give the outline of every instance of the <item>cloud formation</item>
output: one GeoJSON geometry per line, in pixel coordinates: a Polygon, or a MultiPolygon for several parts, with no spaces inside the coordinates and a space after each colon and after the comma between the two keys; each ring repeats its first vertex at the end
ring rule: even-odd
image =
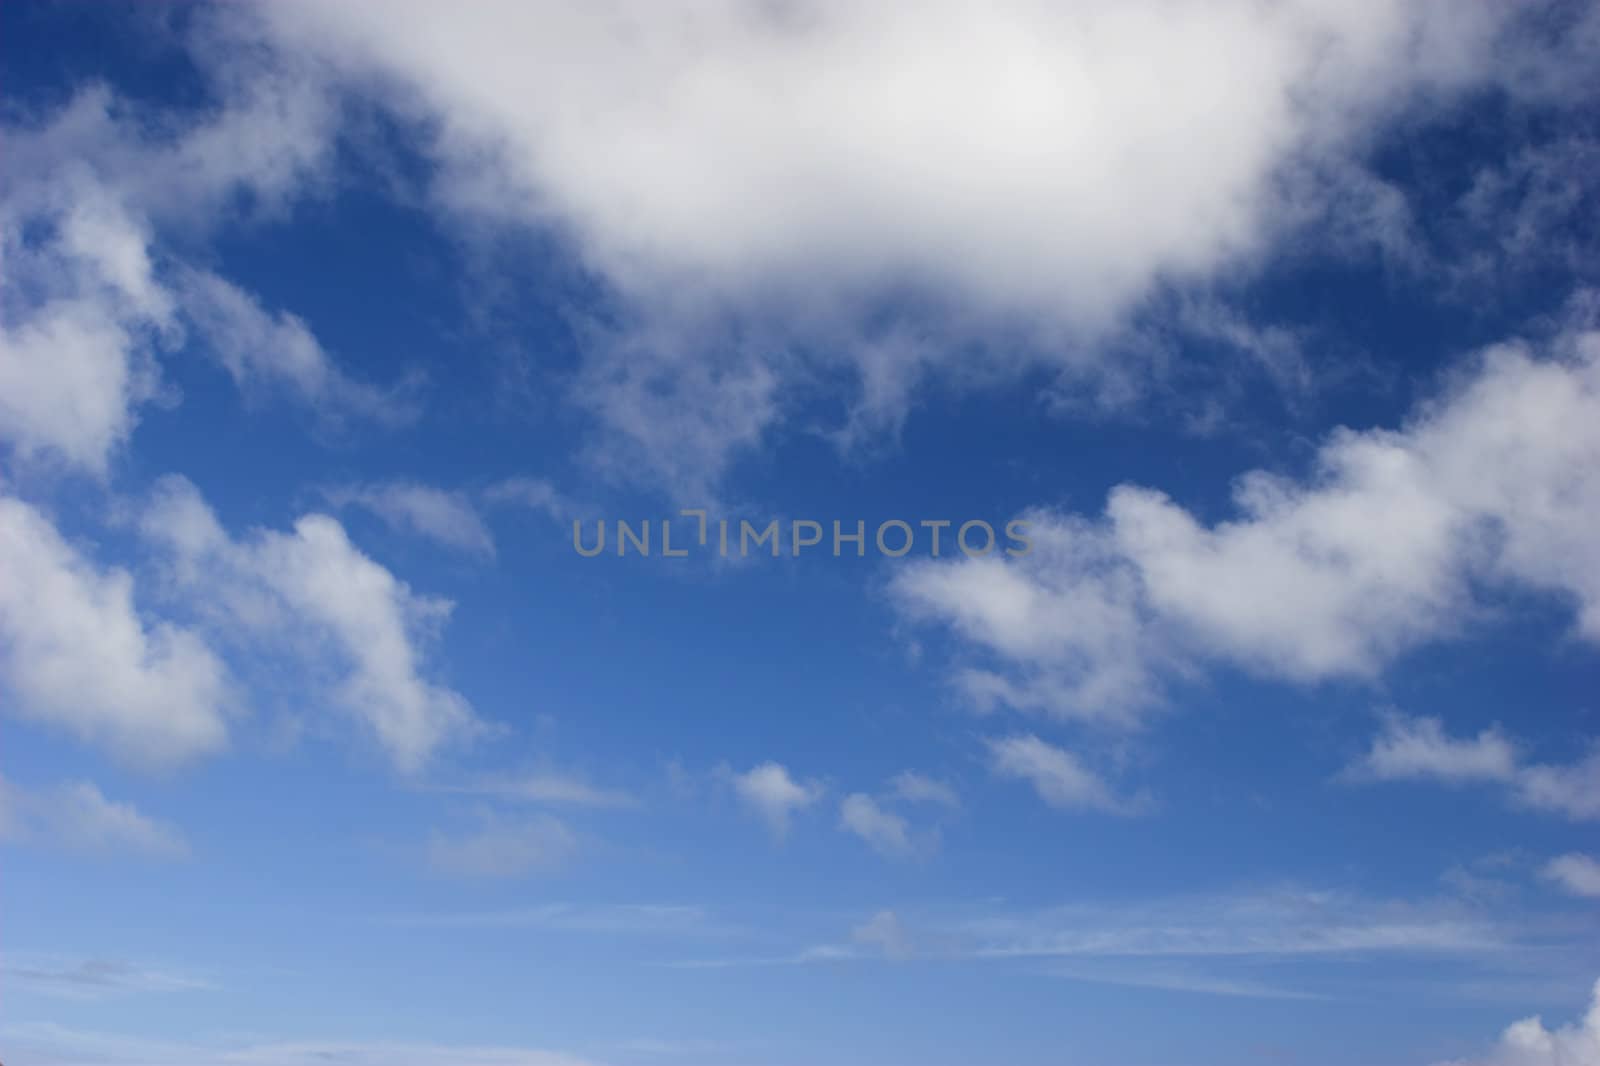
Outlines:
{"type": "Polygon", "coordinates": [[[485,559],[492,559],[496,553],[492,534],[469,500],[460,494],[413,482],[390,482],[344,486],[327,491],[328,499],[336,506],[358,506],[370,510],[392,526],[436,542],[446,547],[485,559]]]}
{"type": "Polygon", "coordinates": [[[1600,516],[1600,332],[1576,324],[1545,342],[1542,352],[1516,341],[1491,347],[1436,400],[1420,406],[1401,430],[1338,430],[1321,445],[1312,473],[1299,479],[1258,469],[1235,480],[1236,518],[1208,525],[1161,491],[1126,484],[1113,490],[1099,519],[1046,510],[1029,513],[1034,551],[1024,557],[923,561],[898,572],[891,591],[907,615],[945,624],[988,659],[963,670],[956,680],[977,703],[1123,722],[1162,699],[1166,681],[1210,659],[1232,663],[1263,676],[1305,683],[1337,678],[1370,679],[1411,648],[1460,634],[1491,610],[1496,589],[1532,590],[1571,610],[1580,639],[1600,644],[1600,516]]]}
{"type": "Polygon", "coordinates": [[[784,765],[768,760],[743,773],[728,772],[728,777],[736,794],[740,800],[762,818],[773,837],[779,840],[786,836],[792,815],[812,805],[821,799],[825,789],[820,783],[812,781],[796,781],[784,765]]]}
{"type": "Polygon", "coordinates": [[[986,741],[990,768],[996,775],[1026,781],[1046,804],[1064,810],[1093,810],[1118,814],[1136,814],[1145,808],[1147,802],[1143,798],[1128,799],[1117,796],[1103,779],[1086,767],[1076,755],[1030,734],[1020,734],[986,741]]]}
{"type": "Polygon", "coordinates": [[[65,540],[42,512],[19,500],[0,494],[0,557],[5,559],[6,578],[0,582],[0,683],[11,695],[5,704],[15,713],[59,728],[128,762],[154,768],[171,766],[221,749],[227,741],[230,698],[226,667],[197,631],[148,617],[135,602],[133,577],[123,569],[102,569],[65,540]]]}
{"type": "Polygon", "coordinates": [[[129,855],[146,858],[172,859],[189,855],[189,847],[178,828],[142,813],[129,803],[109,801],[95,784],[85,781],[65,782],[46,789],[26,790],[0,778],[0,837],[40,843],[53,848],[95,856],[129,855]]]}
{"type": "Polygon", "coordinates": [[[415,413],[404,387],[384,391],[346,377],[301,318],[264,309],[256,297],[207,269],[186,264],[175,252],[176,241],[242,218],[279,213],[327,175],[335,127],[333,102],[322,84],[285,56],[266,64],[237,48],[238,41],[199,32],[193,42],[218,106],[205,114],[145,114],[102,87],[85,88],[57,112],[28,122],[7,123],[8,168],[0,187],[0,256],[7,274],[0,339],[0,436],[24,462],[46,461],[103,478],[148,403],[180,400],[160,372],[164,355],[187,345],[219,363],[249,397],[265,389],[286,392],[325,418],[363,417],[393,423],[415,413]],[[230,61],[211,67],[205,57],[224,54],[230,61]]]}
{"type": "Polygon", "coordinates": [[[1577,853],[1569,853],[1550,860],[1540,871],[1545,878],[1554,882],[1570,893],[1578,896],[1600,898],[1600,862],[1591,856],[1577,853]]]}
{"type": "Polygon", "coordinates": [[[1353,781],[1430,781],[1452,785],[1477,783],[1503,786],[1512,802],[1527,808],[1561,814],[1575,820],[1600,819],[1600,748],[1567,765],[1527,762],[1519,748],[1493,728],[1468,739],[1448,735],[1439,719],[1389,714],[1366,756],[1345,770],[1343,778],[1353,781]]]}
{"type": "Polygon", "coordinates": [[[993,5],[951,0],[909,9],[818,0],[780,5],[660,3],[627,14],[568,3],[481,6],[448,15],[426,4],[276,4],[238,19],[302,63],[318,57],[327,80],[384,101],[428,131],[436,198],[465,219],[520,222],[557,234],[616,297],[615,313],[596,326],[575,395],[602,427],[594,454],[601,466],[691,494],[713,487],[732,457],[761,441],[810,379],[842,370],[857,386],[842,435],[897,425],[927,372],[1012,374],[1032,362],[1080,376],[1106,368],[1093,343],[1159,288],[1203,284],[1251,260],[1304,218],[1343,210],[1354,228],[1382,229],[1388,190],[1361,167],[1361,154],[1380,132],[1489,86],[1523,99],[1580,94],[1587,21],[1556,34],[1494,2],[1341,4],[1322,0],[1194,5],[1125,0],[1061,6],[1022,0],[993,5]],[[873,329],[873,316],[893,302],[920,309],[904,325],[873,329]],[[969,340],[1004,335],[973,370],[969,340]]]}
{"type": "Polygon", "coordinates": [[[1569,1025],[1548,1029],[1539,1016],[1533,1016],[1514,1023],[1505,1030],[1497,1044],[1484,1057],[1453,1062],[1441,1066],[1600,1066],[1600,982],[1596,982],[1590,1009],[1582,1018],[1569,1025]]]}
{"type": "Polygon", "coordinates": [[[462,695],[423,676],[423,645],[452,609],[448,601],[421,596],[354,545],[338,522],[326,515],[308,514],[296,521],[291,531],[257,530],[238,540],[226,531],[194,485],[178,476],[161,480],[139,524],[145,537],[164,554],[174,588],[226,638],[248,645],[252,653],[276,651],[291,656],[317,695],[362,723],[401,771],[419,771],[441,746],[471,738],[483,728],[462,695]]]}

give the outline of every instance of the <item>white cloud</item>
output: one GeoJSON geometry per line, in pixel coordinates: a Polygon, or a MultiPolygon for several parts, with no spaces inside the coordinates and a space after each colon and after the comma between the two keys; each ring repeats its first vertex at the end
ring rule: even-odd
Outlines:
{"type": "Polygon", "coordinates": [[[1208,896],[1185,896],[1103,903],[1084,903],[971,918],[943,932],[961,937],[965,954],[995,958],[1036,957],[1287,957],[1320,955],[1474,953],[1500,950],[1517,941],[1517,930],[1499,925],[1482,911],[1456,903],[1373,899],[1334,891],[1284,889],[1208,896]]]}
{"type": "Polygon", "coordinates": [[[1528,765],[1520,770],[1516,783],[1518,801],[1530,807],[1562,814],[1574,819],[1600,820],[1600,748],[1573,763],[1564,765],[1528,765]]]}
{"type": "Polygon", "coordinates": [[[893,910],[881,910],[850,932],[854,943],[875,947],[880,950],[889,958],[902,959],[910,957],[914,950],[910,937],[893,910]]]}
{"type": "Polygon", "coordinates": [[[144,814],[130,804],[108,800],[94,784],[85,781],[67,782],[42,790],[25,790],[0,778],[0,836],[37,842],[53,848],[96,856],[129,855],[150,858],[178,858],[188,855],[189,848],[178,828],[144,814]]]}
{"type": "Polygon", "coordinates": [[[908,803],[928,803],[953,809],[961,807],[961,800],[955,789],[945,782],[915,771],[908,770],[895,775],[890,781],[890,792],[893,797],[908,803]]]}
{"type": "Polygon", "coordinates": [[[560,520],[570,516],[579,508],[548,480],[526,476],[517,476],[505,479],[490,486],[483,493],[484,499],[493,504],[514,505],[542,512],[552,518],[560,520]]]}
{"type": "Polygon", "coordinates": [[[1078,375],[1102,365],[1092,343],[1161,285],[1201,284],[1269,247],[1284,229],[1333,205],[1376,233],[1395,212],[1357,161],[1375,133],[1472,88],[1581,92],[1584,53],[1577,44],[1530,51],[1532,40],[1507,31],[1517,13],[1493,2],[1345,4],[1322,0],[1192,6],[1137,0],[1072,5],[951,0],[909,8],[820,0],[781,5],[663,2],[623,14],[585,4],[485,5],[447,14],[427,4],[278,4],[246,14],[301,63],[320,55],[348,85],[378,92],[429,129],[439,199],[465,215],[553,228],[620,297],[576,390],[603,428],[597,461],[691,496],[708,492],[734,455],[757,444],[784,415],[791,391],[841,366],[859,382],[845,432],[898,425],[920,376],[940,367],[955,376],[1020,370],[1032,357],[1078,375]],[[941,309],[930,323],[880,334],[861,325],[887,296],[910,292],[941,309]],[[974,369],[965,338],[1006,333],[974,369]]]}
{"type": "Polygon", "coordinates": [[[337,520],[313,513],[300,518],[289,533],[259,529],[242,540],[230,537],[191,482],[171,476],[160,483],[140,523],[144,535],[167,552],[175,586],[224,633],[248,644],[253,653],[277,649],[293,654],[299,672],[312,682],[326,676],[326,697],[365,725],[400,770],[418,771],[441,746],[471,737],[483,728],[460,693],[422,677],[422,643],[451,610],[450,602],[421,596],[353,545],[337,520]]]}
{"type": "Polygon", "coordinates": [[[1031,735],[1021,735],[986,740],[991,770],[997,775],[1026,781],[1032,786],[1041,799],[1051,806],[1069,810],[1096,810],[1122,814],[1138,813],[1145,805],[1142,799],[1129,800],[1117,797],[1104,780],[1085,767],[1075,755],[1031,735]]]}
{"type": "Polygon", "coordinates": [[[392,423],[407,421],[416,413],[405,396],[411,381],[387,391],[352,380],[342,372],[303,320],[290,312],[267,312],[254,296],[213,273],[185,269],[178,291],[186,321],[197,332],[208,355],[220,363],[247,397],[261,391],[284,390],[329,419],[352,415],[392,423]]]}
{"type": "Polygon", "coordinates": [[[1583,1018],[1570,1025],[1547,1029],[1539,1016],[1524,1019],[1508,1026],[1494,1048],[1484,1057],[1454,1062],[1448,1066],[1600,1066],[1600,982],[1596,983],[1590,1008],[1583,1018]]]}
{"type": "Polygon", "coordinates": [[[1430,779],[1448,782],[1505,782],[1515,777],[1519,758],[1518,750],[1496,728],[1485,730],[1470,740],[1447,737],[1440,719],[1429,717],[1410,718],[1391,713],[1363,760],[1353,768],[1357,773],[1378,780],[1430,779]]]}
{"type": "Polygon", "coordinates": [[[939,906],[921,911],[882,911],[851,931],[851,944],[822,943],[783,954],[696,961],[691,966],[765,966],[831,963],[872,957],[860,948],[874,946],[893,956],[948,961],[1051,960],[1045,972],[1087,980],[1152,983],[1222,994],[1311,996],[1315,992],[1281,989],[1272,970],[1286,960],[1299,960],[1309,968],[1317,959],[1336,959],[1342,965],[1383,958],[1457,958],[1492,967],[1498,959],[1517,959],[1524,950],[1550,951],[1567,945],[1551,942],[1551,932],[1459,900],[1375,898],[1336,890],[1287,887],[1212,894],[1085,900],[1041,907],[1011,907],[993,899],[968,907],[939,906]]]}
{"type": "Polygon", "coordinates": [[[494,558],[495,550],[493,536],[468,499],[459,494],[412,482],[388,482],[376,484],[343,486],[329,491],[327,495],[336,506],[358,505],[372,511],[392,526],[423,536],[447,547],[484,558],[494,558]]]}
{"type": "Polygon", "coordinates": [[[1340,775],[1347,781],[1427,780],[1451,784],[1478,782],[1501,785],[1515,803],[1529,808],[1557,813],[1579,820],[1600,818],[1600,749],[1570,764],[1528,763],[1520,757],[1517,746],[1492,729],[1470,740],[1448,736],[1439,720],[1390,714],[1367,754],[1340,775]]]}
{"type": "Polygon", "coordinates": [[[891,858],[908,856],[915,850],[906,818],[880,806],[871,796],[863,793],[854,793],[844,797],[840,805],[840,826],[859,837],[880,854],[891,858]]]}
{"type": "Polygon", "coordinates": [[[824,789],[818,782],[796,781],[783,765],[769,760],[741,774],[730,774],[730,781],[738,797],[764,820],[773,836],[779,840],[787,834],[792,815],[814,804],[822,797],[824,789]]]}
{"type": "Polygon", "coordinates": [[[1569,853],[1550,860],[1541,871],[1544,877],[1556,883],[1573,895],[1600,898],[1600,862],[1591,856],[1575,853],[1569,853]]]}
{"type": "Polygon", "coordinates": [[[0,329],[0,436],[25,460],[49,459],[101,476],[137,424],[139,408],[177,393],[163,388],[158,353],[197,338],[195,347],[222,364],[243,389],[266,385],[284,388],[325,416],[358,415],[393,421],[411,413],[402,396],[356,383],[339,371],[303,321],[288,313],[268,314],[250,294],[210,273],[172,260],[167,237],[190,237],[245,214],[276,213],[325,175],[333,141],[333,102],[320,82],[288,56],[271,62],[199,28],[192,43],[217,105],[201,114],[139,112],[100,87],[86,89],[46,119],[33,124],[6,123],[8,171],[0,192],[0,261],[6,266],[5,323],[0,329]]]}
{"type": "Polygon", "coordinates": [[[119,569],[100,569],[62,538],[46,517],[24,502],[0,495],[0,558],[6,559],[6,579],[0,582],[0,682],[11,694],[6,703],[14,713],[63,729],[132,763],[152,767],[167,766],[222,749],[228,734],[226,709],[231,703],[224,665],[195,632],[143,616],[134,601],[132,576],[119,569]]]}
{"type": "Polygon", "coordinates": [[[608,936],[629,935],[719,935],[727,932],[727,927],[714,923],[705,908],[692,905],[653,903],[547,903],[507,910],[470,912],[430,912],[396,918],[396,923],[404,926],[474,929],[526,928],[559,932],[608,936]]]}
{"type": "Polygon", "coordinates": [[[1208,526],[1158,490],[1124,485],[1114,490],[1099,521],[1043,510],[1028,515],[1034,551],[1022,557],[924,561],[898,573],[891,590],[909,616],[942,622],[1001,664],[971,667],[957,678],[976,702],[1121,721],[1159,699],[1164,679],[1209,658],[1231,661],[1263,675],[1305,682],[1341,677],[1370,678],[1407,649],[1461,633],[1470,621],[1490,611],[1495,588],[1532,589],[1574,609],[1578,636],[1600,643],[1600,512],[1600,331],[1574,327],[1552,339],[1541,357],[1520,341],[1494,346],[1438,400],[1421,406],[1402,430],[1337,431],[1321,446],[1312,475],[1302,481],[1258,470],[1236,480],[1238,518],[1208,526]]]}
{"type": "Polygon", "coordinates": [[[461,834],[433,833],[428,843],[428,859],[431,866],[441,872],[463,876],[486,877],[513,877],[555,868],[565,863],[577,849],[577,838],[561,820],[549,815],[534,814],[510,818],[486,815],[480,828],[461,834]]]}
{"type": "Polygon", "coordinates": [[[175,324],[172,298],[154,278],[145,226],[108,191],[90,179],[80,177],[60,183],[36,205],[21,204],[14,195],[0,196],[0,259],[9,274],[0,334],[0,438],[10,442],[23,460],[50,458],[104,477],[112,453],[130,436],[136,421],[135,409],[159,395],[161,378],[153,353],[162,340],[171,341],[175,324]],[[43,223],[47,238],[25,243],[24,228],[43,223]]]}
{"type": "Polygon", "coordinates": [[[495,797],[506,800],[600,808],[632,807],[638,801],[626,791],[597,786],[579,776],[553,769],[540,769],[523,773],[486,776],[462,785],[450,787],[447,791],[495,797]]]}

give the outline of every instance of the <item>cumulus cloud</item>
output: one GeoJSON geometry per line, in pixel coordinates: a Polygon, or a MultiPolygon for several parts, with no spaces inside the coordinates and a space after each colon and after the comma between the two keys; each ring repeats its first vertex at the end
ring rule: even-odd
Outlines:
{"type": "Polygon", "coordinates": [[[0,439],[9,442],[23,461],[47,458],[103,477],[113,451],[126,441],[136,423],[136,409],[160,393],[160,373],[153,353],[161,342],[173,340],[175,307],[169,292],[154,279],[146,226],[94,180],[79,178],[56,187],[37,204],[18,204],[14,196],[0,194],[0,256],[8,275],[0,334],[0,439]],[[43,219],[52,226],[52,236],[42,241],[24,242],[24,228],[43,219]]]}
{"type": "Polygon", "coordinates": [[[97,856],[130,855],[148,858],[178,858],[188,855],[189,848],[179,829],[140,812],[130,804],[108,800],[96,785],[86,781],[68,782],[40,790],[23,789],[0,778],[0,837],[24,840],[59,849],[97,856]]]}
{"type": "Polygon", "coordinates": [[[1554,882],[1573,895],[1600,898],[1600,862],[1590,856],[1577,853],[1569,853],[1550,860],[1543,868],[1541,872],[1544,877],[1554,882]]]}
{"type": "Polygon", "coordinates": [[[898,799],[910,803],[927,803],[952,809],[961,807],[961,800],[954,788],[945,782],[918,772],[908,770],[895,775],[890,781],[890,794],[898,799]]]}
{"type": "Polygon", "coordinates": [[[1029,513],[1034,551],[1025,557],[925,561],[900,571],[891,590],[909,616],[941,622],[988,657],[956,677],[976,702],[1126,722],[1138,709],[1160,702],[1164,681],[1211,658],[1232,662],[1261,675],[1301,682],[1372,677],[1408,649],[1457,634],[1491,609],[1496,588],[1541,591],[1573,611],[1579,638],[1600,643],[1600,543],[1591,533],[1600,522],[1600,331],[1574,326],[1549,339],[1542,354],[1520,341],[1493,346],[1437,400],[1423,404],[1399,430],[1337,431],[1320,447],[1312,474],[1302,479],[1256,470],[1236,479],[1237,518],[1209,525],[1159,490],[1127,485],[1115,488],[1098,520],[1049,510],[1029,513]]]}
{"type": "Polygon", "coordinates": [[[495,546],[492,534],[469,500],[460,494],[412,482],[388,482],[372,484],[344,486],[328,491],[328,499],[337,506],[356,505],[370,510],[392,526],[426,538],[453,549],[483,558],[494,558],[495,546]]]}
{"type": "Polygon", "coordinates": [[[1448,784],[1487,783],[1503,787],[1513,802],[1528,808],[1561,814],[1576,820],[1600,819],[1600,750],[1569,764],[1532,763],[1524,759],[1518,746],[1491,728],[1471,738],[1450,737],[1438,719],[1390,714],[1366,755],[1344,771],[1343,778],[1349,781],[1431,781],[1448,784]]]}
{"type": "Polygon", "coordinates": [[[816,781],[796,781],[785,766],[769,760],[743,773],[728,772],[730,783],[740,800],[762,818],[774,838],[781,839],[786,836],[792,816],[821,799],[825,788],[816,781]]]}
{"type": "Polygon", "coordinates": [[[1087,768],[1076,755],[1029,734],[987,740],[990,768],[996,775],[1026,781],[1048,805],[1065,810],[1094,810],[1122,814],[1138,813],[1145,805],[1143,799],[1126,799],[1118,797],[1104,780],[1087,768]]]}
{"type": "Polygon", "coordinates": [[[0,257],[7,274],[0,339],[0,435],[24,460],[50,460],[102,477],[147,403],[178,398],[162,381],[159,356],[186,343],[219,362],[245,390],[281,388],[328,417],[356,415],[394,421],[411,413],[403,394],[359,384],[342,373],[302,320],[286,312],[268,313],[254,296],[209,271],[186,266],[174,256],[172,237],[190,237],[247,213],[262,215],[281,210],[325,175],[333,142],[333,101],[321,83],[285,56],[265,65],[223,38],[196,30],[195,50],[215,95],[216,108],[200,114],[148,114],[134,109],[102,87],[86,88],[59,110],[41,119],[6,124],[8,165],[0,189],[0,257]],[[227,52],[231,62],[210,67],[205,57],[227,52]]]}
{"type": "Polygon", "coordinates": [[[231,704],[226,668],[198,632],[149,617],[135,604],[133,577],[122,569],[102,569],[65,540],[45,515],[20,500],[0,495],[0,557],[5,559],[6,578],[0,582],[0,684],[10,693],[5,705],[14,713],[63,730],[106,749],[123,760],[146,767],[166,767],[221,749],[228,739],[227,709],[231,704]]]}
{"type": "Polygon", "coordinates": [[[902,816],[884,808],[868,794],[854,793],[845,797],[840,803],[840,826],[863,840],[876,851],[887,857],[903,857],[912,854],[914,847],[907,820],[902,816]]]}
{"type": "Polygon", "coordinates": [[[1496,728],[1487,729],[1470,739],[1453,738],[1445,734],[1443,724],[1439,718],[1390,715],[1365,758],[1353,768],[1356,774],[1379,780],[1429,779],[1447,782],[1507,781],[1515,777],[1519,754],[1515,746],[1496,728]]]}
{"type": "Polygon", "coordinates": [[[164,552],[173,584],[221,632],[257,651],[276,649],[289,654],[309,683],[326,682],[319,695],[363,723],[400,770],[418,771],[442,745],[474,736],[482,726],[460,693],[423,677],[423,644],[452,608],[448,601],[421,596],[353,544],[337,520],[313,513],[298,519],[290,531],[258,530],[238,540],[229,535],[193,484],[177,476],[161,480],[139,524],[145,537],[164,552]]]}
{"type": "Polygon", "coordinates": [[[468,217],[518,221],[555,230],[618,298],[575,391],[604,429],[596,460],[691,494],[707,491],[734,455],[760,442],[807,379],[842,368],[858,382],[843,438],[865,425],[894,427],[929,369],[968,373],[972,338],[1006,332],[1007,343],[983,347],[989,369],[1008,374],[1038,360],[1078,375],[1101,365],[1093,343],[1159,287],[1203,283],[1269,247],[1285,228],[1333,203],[1364,222],[1386,210],[1358,158],[1375,134],[1472,89],[1495,86],[1526,96],[1581,92],[1582,51],[1572,34],[1534,38],[1511,8],[1489,2],[1337,4],[1326,0],[1198,5],[1134,2],[981,4],[955,0],[903,9],[822,0],[778,5],[663,3],[627,13],[562,2],[445,13],[420,3],[396,13],[384,4],[278,4],[245,17],[296,59],[319,56],[333,80],[379,95],[429,130],[437,198],[468,217]],[[895,298],[937,312],[884,332],[862,326],[895,298]]]}
{"type": "Polygon", "coordinates": [[[1515,1022],[1505,1030],[1497,1044],[1484,1056],[1467,1060],[1459,1060],[1442,1066],[1600,1066],[1600,982],[1596,983],[1590,1008],[1584,1016],[1573,1024],[1547,1029],[1539,1015],[1515,1022]]]}

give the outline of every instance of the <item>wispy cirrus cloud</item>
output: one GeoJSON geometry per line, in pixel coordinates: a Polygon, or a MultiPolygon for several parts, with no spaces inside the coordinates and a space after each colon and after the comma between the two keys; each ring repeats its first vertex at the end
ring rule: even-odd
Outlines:
{"type": "Polygon", "coordinates": [[[467,495],[409,481],[386,482],[339,486],[325,490],[325,497],[336,507],[356,506],[368,510],[393,527],[433,541],[446,547],[484,559],[493,559],[496,553],[494,537],[467,495]]]}
{"type": "Polygon", "coordinates": [[[68,959],[60,956],[25,954],[19,957],[13,954],[0,969],[7,980],[29,990],[56,997],[79,1000],[95,1000],[137,994],[212,990],[218,987],[210,981],[157,969],[151,969],[121,960],[100,958],[68,959]]]}
{"type": "Polygon", "coordinates": [[[143,813],[131,804],[108,799],[96,785],[87,781],[70,781],[44,788],[23,788],[0,777],[0,839],[8,838],[92,856],[130,856],[170,860],[188,856],[190,847],[177,826],[143,813]]]}

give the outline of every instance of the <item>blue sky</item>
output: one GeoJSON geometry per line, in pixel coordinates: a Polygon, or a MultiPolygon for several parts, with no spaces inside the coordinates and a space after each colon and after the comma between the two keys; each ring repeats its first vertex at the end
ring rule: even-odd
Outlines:
{"type": "Polygon", "coordinates": [[[0,295],[0,1054],[10,1066],[556,1066],[1239,1066],[1592,1066],[1600,1062],[1600,539],[1600,7],[1572,3],[753,3],[636,5],[4,5],[0,295]],[[781,554],[716,552],[717,521],[779,526],[781,554]],[[995,551],[969,555],[950,539],[968,521],[997,531],[995,551]],[[654,529],[651,554],[616,554],[618,520],[654,529]],[[903,557],[873,543],[891,521],[915,534],[903,557]],[[574,551],[574,525],[613,537],[593,559],[574,551]],[[834,553],[833,523],[868,539],[834,553]],[[823,543],[792,549],[809,520],[823,543]]]}

